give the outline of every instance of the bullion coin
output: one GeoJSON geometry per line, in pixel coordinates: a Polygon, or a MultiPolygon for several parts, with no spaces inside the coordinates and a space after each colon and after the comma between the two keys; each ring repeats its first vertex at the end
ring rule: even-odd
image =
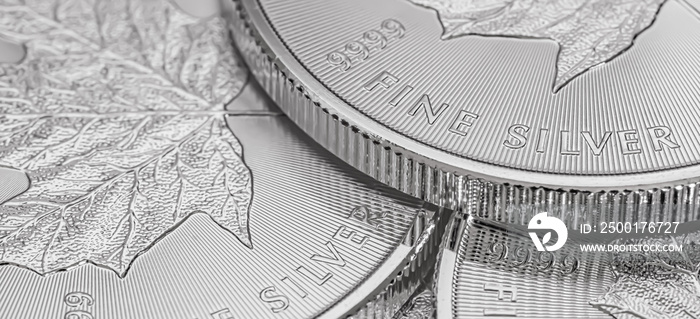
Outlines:
{"type": "Polygon", "coordinates": [[[383,185],[333,157],[303,133],[270,102],[234,52],[224,20],[203,4],[188,7],[180,1],[5,1],[0,8],[0,242],[0,318],[176,318],[195,319],[341,317],[357,314],[358,318],[393,315],[419,285],[412,276],[423,273],[424,260],[436,253],[436,229],[440,228],[438,208],[383,185]]]}
{"type": "Polygon", "coordinates": [[[268,93],[297,124],[335,155],[378,180],[404,192],[442,206],[472,212],[474,205],[481,205],[480,217],[521,224],[545,208],[571,226],[615,216],[621,220],[653,221],[660,220],[687,221],[699,218],[697,183],[700,176],[699,84],[700,4],[697,0],[583,1],[334,0],[224,0],[241,54],[268,93]],[[487,195],[477,202],[469,201],[469,192],[481,192],[487,195]]]}
{"type": "Polygon", "coordinates": [[[608,233],[611,229],[592,226],[577,232],[567,231],[562,221],[542,213],[534,216],[527,229],[472,216],[459,214],[452,221],[441,251],[434,289],[436,304],[436,318],[599,318],[692,318],[700,316],[700,279],[698,275],[700,259],[700,233],[697,222],[671,225],[668,234],[662,223],[660,232],[655,225],[644,224],[645,233],[620,230],[626,234],[608,233]],[[541,239],[537,233],[538,229],[547,231],[541,239]]]}

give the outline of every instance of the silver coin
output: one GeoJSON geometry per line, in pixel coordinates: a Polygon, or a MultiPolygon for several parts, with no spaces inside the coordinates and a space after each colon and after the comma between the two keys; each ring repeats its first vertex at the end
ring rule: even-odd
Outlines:
{"type": "Polygon", "coordinates": [[[556,2],[538,1],[373,0],[303,0],[292,2],[276,0],[237,0],[229,3],[229,14],[241,52],[266,90],[305,131],[343,160],[383,182],[412,195],[451,208],[470,210],[469,192],[487,190],[491,197],[483,202],[489,218],[510,222],[528,220],[537,210],[525,214],[522,206],[557,206],[556,214],[570,225],[594,221],[606,213],[598,208],[609,205],[622,220],[696,220],[700,215],[697,203],[700,154],[698,73],[697,53],[700,34],[700,1],[692,0],[654,0],[630,2],[605,0],[556,2]],[[647,215],[614,203],[641,203],[647,215]]]}
{"type": "Polygon", "coordinates": [[[483,317],[558,318],[690,318],[700,316],[699,240],[698,225],[687,224],[676,234],[664,236],[629,236],[622,238],[618,235],[592,240],[590,236],[570,232],[566,245],[555,251],[537,251],[533,245],[527,229],[458,214],[449,226],[451,230],[441,252],[435,290],[437,318],[479,318],[483,317]],[[623,252],[588,251],[581,249],[582,245],[659,245],[671,243],[684,246],[682,252],[646,252],[630,250],[623,252]]]}
{"type": "Polygon", "coordinates": [[[422,262],[435,248],[440,209],[391,189],[338,161],[308,138],[273,106],[254,82],[248,82],[248,72],[234,53],[223,20],[200,9],[201,16],[187,14],[172,1],[153,0],[145,1],[79,1],[7,3],[0,7],[0,46],[4,48],[0,68],[0,318],[183,318],[192,319],[340,317],[357,313],[391,316],[412,293],[411,275],[422,271],[422,262]]]}

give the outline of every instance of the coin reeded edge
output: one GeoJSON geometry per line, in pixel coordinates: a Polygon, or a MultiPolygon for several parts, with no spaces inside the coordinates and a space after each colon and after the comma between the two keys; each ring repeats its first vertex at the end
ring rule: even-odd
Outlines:
{"type": "MultiPolygon", "coordinates": [[[[662,170],[655,170],[638,173],[595,175],[568,173],[555,174],[533,170],[518,169],[499,164],[475,160],[436,148],[402,134],[368,116],[335,93],[303,64],[280,35],[259,0],[238,0],[246,7],[250,14],[247,19],[253,31],[252,36],[259,40],[255,45],[263,47],[263,53],[270,57],[276,66],[283,74],[286,80],[292,81],[293,86],[334,119],[362,134],[376,143],[418,163],[430,166],[435,169],[461,176],[527,187],[543,187],[573,191],[620,191],[669,187],[700,181],[700,164],[662,170]]],[[[317,140],[323,138],[338,140],[336,136],[316,136],[317,140]]],[[[336,133],[334,130],[325,133],[336,133]]]]}
{"type": "MultiPolygon", "coordinates": [[[[700,182],[687,180],[643,189],[633,186],[626,190],[609,189],[605,186],[576,189],[524,184],[520,185],[474,174],[459,174],[428,159],[412,159],[408,151],[380,137],[367,133],[327,108],[322,103],[330,97],[319,96],[305,88],[306,84],[295,78],[265,40],[276,35],[264,35],[258,23],[262,23],[269,33],[274,31],[256,0],[225,0],[236,5],[235,12],[225,15],[236,30],[232,36],[252,73],[269,95],[292,120],[317,142],[341,159],[357,169],[381,182],[412,196],[443,207],[498,221],[525,224],[536,214],[545,211],[563,220],[567,226],[577,230],[579,224],[621,220],[646,222],[665,221],[677,221],[682,222],[700,219],[700,182]]],[[[623,176],[602,176],[613,181],[626,178],[623,176]]]]}
{"type": "MultiPolygon", "coordinates": [[[[351,317],[356,319],[374,318],[380,313],[384,316],[394,316],[422,284],[423,279],[432,273],[436,262],[436,252],[439,247],[444,229],[452,214],[444,211],[444,206],[436,206],[432,204],[426,204],[419,212],[397,248],[377,269],[351,292],[334,305],[322,311],[319,318],[330,318],[351,317]]],[[[246,43],[258,49],[252,52],[239,45],[238,50],[250,66],[258,66],[260,62],[267,66],[268,70],[276,69],[268,56],[262,52],[246,18],[246,11],[242,4],[235,0],[226,0],[235,5],[233,12],[226,12],[227,6],[223,6],[226,13],[235,17],[229,24],[236,30],[231,35],[239,43],[246,43]]],[[[281,72],[267,73],[265,68],[253,67],[251,71],[275,102],[286,101],[291,102],[296,96],[293,81],[287,81],[281,72]],[[279,94],[269,94],[274,87],[279,94]],[[286,96],[291,92],[292,96],[286,96]]],[[[307,96],[299,97],[301,101],[311,101],[307,96]]]]}

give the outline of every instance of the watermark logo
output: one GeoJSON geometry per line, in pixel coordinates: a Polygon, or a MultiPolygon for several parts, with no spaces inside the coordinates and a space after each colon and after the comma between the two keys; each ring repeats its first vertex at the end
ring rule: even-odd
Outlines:
{"type": "Polygon", "coordinates": [[[528,224],[528,230],[551,230],[545,234],[541,241],[536,232],[528,232],[533,241],[538,251],[555,251],[563,247],[567,240],[568,236],[568,231],[564,223],[559,219],[555,217],[549,217],[546,212],[535,214],[528,224]],[[557,234],[557,242],[552,245],[546,245],[552,237],[552,231],[557,234]]]}

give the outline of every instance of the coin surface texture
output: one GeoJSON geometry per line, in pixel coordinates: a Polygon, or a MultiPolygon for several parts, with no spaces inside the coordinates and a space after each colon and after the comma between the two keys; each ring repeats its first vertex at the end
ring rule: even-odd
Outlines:
{"type": "Polygon", "coordinates": [[[491,188],[495,199],[488,217],[503,220],[528,220],[536,211],[521,215],[521,204],[555,205],[568,226],[595,219],[606,212],[598,208],[614,202],[638,205],[645,213],[612,203],[610,212],[636,220],[697,220],[697,182],[700,177],[699,83],[700,17],[698,1],[683,0],[609,1],[569,1],[343,0],[238,0],[228,3],[236,41],[253,72],[273,98],[304,130],[342,159],[375,178],[409,194],[450,208],[471,209],[467,198],[472,186],[491,188]]]}
{"type": "Polygon", "coordinates": [[[183,318],[187,319],[343,317],[357,313],[392,315],[416,288],[409,277],[422,268],[414,263],[426,257],[425,248],[438,242],[433,235],[440,215],[437,208],[384,185],[346,165],[321,148],[272,105],[233,50],[224,20],[203,7],[196,16],[185,13],[176,3],[164,0],[104,1],[76,1],[4,3],[0,8],[0,46],[12,49],[1,53],[0,71],[0,318],[183,318]]]}
{"type": "Polygon", "coordinates": [[[565,318],[694,318],[700,316],[700,288],[698,244],[700,237],[697,225],[672,235],[645,236],[634,238],[600,238],[593,241],[572,232],[564,246],[555,251],[540,251],[536,249],[526,229],[478,218],[457,214],[450,226],[451,232],[447,233],[441,252],[435,287],[437,318],[565,318]],[[653,252],[631,251],[618,252],[586,251],[579,247],[588,244],[609,245],[684,245],[681,252],[653,252]]]}

